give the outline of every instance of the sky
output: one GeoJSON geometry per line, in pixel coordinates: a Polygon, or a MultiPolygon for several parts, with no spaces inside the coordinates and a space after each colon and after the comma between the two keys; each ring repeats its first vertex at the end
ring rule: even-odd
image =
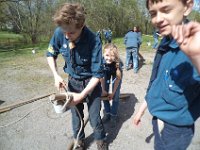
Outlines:
{"type": "Polygon", "coordinates": [[[200,12],[200,0],[194,0],[194,10],[199,10],[200,12]]]}

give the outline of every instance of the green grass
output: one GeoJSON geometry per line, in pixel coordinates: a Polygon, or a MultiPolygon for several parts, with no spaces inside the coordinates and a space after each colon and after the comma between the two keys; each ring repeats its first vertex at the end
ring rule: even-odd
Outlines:
{"type": "Polygon", "coordinates": [[[16,40],[22,38],[22,35],[13,33],[12,32],[0,31],[0,40],[11,39],[15,39],[16,40]]]}
{"type": "MultiPolygon", "coordinates": [[[[5,45],[0,45],[0,59],[3,61],[7,61],[12,58],[16,58],[17,56],[22,57],[32,57],[32,50],[35,49],[36,49],[37,53],[37,55],[41,55],[40,56],[44,55],[46,50],[48,46],[48,42],[43,42],[38,44],[32,45],[34,44],[28,44],[20,43],[16,45],[15,44],[11,45],[7,45],[8,43],[5,45]]],[[[147,42],[150,41],[153,45],[153,37],[148,35],[143,35],[142,38],[142,44],[140,48],[140,51],[144,51],[148,52],[152,51],[152,50],[151,46],[147,46],[147,42]]],[[[23,37],[21,35],[8,32],[0,32],[0,39],[1,41],[8,38],[15,40],[16,41],[23,37]]],[[[113,43],[116,44],[120,51],[125,51],[125,48],[124,41],[123,37],[113,38],[113,43]]]]}
{"type": "Polygon", "coordinates": [[[34,44],[28,44],[23,42],[23,37],[22,35],[9,32],[2,32],[1,30],[0,35],[0,58],[6,58],[15,57],[19,55],[26,56],[32,55],[32,50],[35,49],[37,50],[37,53],[44,53],[48,46],[48,42],[42,42],[38,44],[32,45],[34,44]]]}
{"type": "Polygon", "coordinates": [[[33,45],[28,45],[21,47],[23,48],[12,49],[11,51],[7,51],[1,52],[0,50],[0,62],[1,60],[0,66],[10,62],[15,62],[19,63],[18,62],[22,64],[27,63],[25,62],[30,61],[27,59],[34,59],[38,57],[38,58],[40,57],[44,57],[45,59],[46,55],[46,52],[48,47],[48,43],[39,43],[41,44],[33,45]],[[33,55],[32,51],[34,48],[36,51],[35,55],[34,53],[33,55]]]}
{"type": "Polygon", "coordinates": [[[43,36],[43,40],[40,40],[41,42],[37,44],[33,44],[25,43],[24,37],[22,35],[13,33],[11,32],[0,31],[0,52],[9,52],[14,51],[13,53],[15,54],[16,52],[20,54],[26,53],[26,49],[30,49],[32,48],[41,50],[39,49],[47,49],[48,44],[46,43],[48,43],[47,38],[44,38],[43,36]]]}

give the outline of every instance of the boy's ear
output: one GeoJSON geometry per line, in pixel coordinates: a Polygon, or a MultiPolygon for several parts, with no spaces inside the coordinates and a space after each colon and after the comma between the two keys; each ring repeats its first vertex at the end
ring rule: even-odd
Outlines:
{"type": "Polygon", "coordinates": [[[186,17],[187,16],[190,14],[193,8],[194,2],[193,0],[187,0],[185,6],[184,16],[186,17]]]}

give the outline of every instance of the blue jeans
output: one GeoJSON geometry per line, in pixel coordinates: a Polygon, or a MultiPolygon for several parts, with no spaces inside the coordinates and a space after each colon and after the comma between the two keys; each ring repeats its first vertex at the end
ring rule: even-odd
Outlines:
{"type": "MultiPolygon", "coordinates": [[[[101,87],[100,82],[94,89],[92,93],[88,95],[86,99],[85,100],[87,104],[89,113],[89,120],[94,132],[94,136],[95,140],[103,140],[105,137],[105,133],[101,118],[100,116],[101,104],[100,95],[101,97],[101,87]]],[[[77,80],[73,78],[69,77],[68,86],[69,91],[71,92],[75,92],[80,93],[86,86],[90,80],[91,79],[83,80],[84,81],[77,80]]],[[[74,107],[72,107],[71,110],[72,116],[72,120],[73,134],[74,138],[77,138],[77,135],[80,128],[80,121],[81,121],[74,107]]],[[[76,105],[82,117],[82,121],[84,117],[84,115],[83,111],[84,107],[83,102],[76,105]]],[[[81,140],[85,138],[84,128],[83,128],[79,137],[80,141],[81,140]]]]}
{"type": "Polygon", "coordinates": [[[158,39],[156,38],[154,38],[154,43],[152,48],[155,49],[157,49],[159,45],[158,44],[158,39]]]}
{"type": "MultiPolygon", "coordinates": [[[[120,81],[120,82],[114,96],[112,102],[112,106],[108,100],[105,100],[103,101],[104,105],[105,113],[108,114],[109,114],[113,116],[117,116],[117,112],[119,103],[119,98],[120,94],[121,82],[123,81],[120,81]]],[[[108,93],[109,91],[109,86],[111,81],[112,83],[112,90],[114,86],[114,82],[113,81],[117,78],[114,76],[112,76],[112,81],[111,79],[111,75],[107,76],[109,75],[105,75],[105,89],[108,93]]]]}
{"type": "Polygon", "coordinates": [[[154,117],[152,121],[153,127],[153,131],[155,136],[154,145],[154,149],[157,150],[186,150],[189,145],[190,144],[192,139],[194,135],[194,125],[186,126],[177,126],[169,124],[165,122],[164,121],[164,126],[163,130],[159,134],[157,119],[154,117]]]}
{"type": "Polygon", "coordinates": [[[132,61],[134,71],[137,72],[138,70],[138,48],[137,47],[133,47],[131,48],[127,48],[126,51],[126,68],[130,67],[129,66],[129,63],[131,59],[131,55],[133,59],[132,58],[133,63],[132,61]]]}

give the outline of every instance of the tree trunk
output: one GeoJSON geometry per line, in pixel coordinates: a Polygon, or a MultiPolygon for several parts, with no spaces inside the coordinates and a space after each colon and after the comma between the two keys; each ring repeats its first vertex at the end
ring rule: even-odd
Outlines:
{"type": "Polygon", "coordinates": [[[37,44],[37,38],[36,34],[32,34],[31,37],[32,44],[37,44]]]}

